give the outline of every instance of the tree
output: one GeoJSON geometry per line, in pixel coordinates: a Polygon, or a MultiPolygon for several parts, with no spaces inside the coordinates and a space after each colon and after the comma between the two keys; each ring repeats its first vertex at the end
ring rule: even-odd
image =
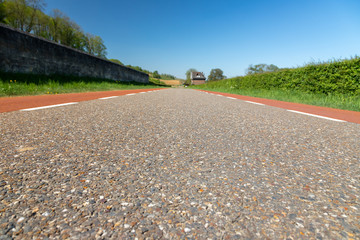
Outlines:
{"type": "Polygon", "coordinates": [[[193,68],[190,68],[186,73],[186,79],[185,84],[187,85],[191,85],[191,72],[197,72],[197,70],[193,68]]]}
{"type": "Polygon", "coordinates": [[[191,80],[191,72],[197,72],[197,70],[193,68],[190,68],[186,73],[186,80],[191,80]]]}
{"type": "Polygon", "coordinates": [[[5,19],[6,15],[6,9],[4,4],[4,0],[0,0],[0,23],[6,23],[5,19]]]}
{"type": "Polygon", "coordinates": [[[153,73],[153,77],[159,79],[161,78],[160,73],[159,75],[158,71],[154,71],[153,73]]]}
{"type": "Polygon", "coordinates": [[[53,10],[50,16],[43,13],[42,11],[45,5],[44,0],[0,0],[0,21],[20,30],[32,33],[36,35],[79,50],[84,51],[99,57],[105,58],[107,53],[104,43],[101,37],[90,34],[85,34],[79,25],[72,20],[58,9],[53,10]]]}
{"type": "Polygon", "coordinates": [[[217,68],[216,69],[212,69],[210,72],[210,75],[208,77],[208,81],[216,81],[221,80],[226,78],[227,77],[223,75],[223,71],[221,69],[217,68]]]}
{"type": "Polygon", "coordinates": [[[6,22],[11,26],[26,32],[31,32],[36,21],[37,13],[44,9],[45,4],[43,0],[10,0],[3,2],[6,10],[6,22]]]}
{"type": "Polygon", "coordinates": [[[280,70],[279,69],[276,65],[271,64],[269,65],[265,64],[261,64],[253,65],[251,63],[247,69],[246,73],[247,75],[259,73],[271,72],[275,72],[280,70]]]}
{"type": "Polygon", "coordinates": [[[40,36],[49,40],[51,40],[50,29],[50,17],[42,12],[43,11],[37,11],[32,32],[37,36],[40,36]]]}
{"type": "Polygon", "coordinates": [[[92,35],[92,34],[87,33],[85,36],[85,48],[88,53],[99,57],[105,58],[107,53],[106,50],[106,48],[101,37],[92,35]]]}

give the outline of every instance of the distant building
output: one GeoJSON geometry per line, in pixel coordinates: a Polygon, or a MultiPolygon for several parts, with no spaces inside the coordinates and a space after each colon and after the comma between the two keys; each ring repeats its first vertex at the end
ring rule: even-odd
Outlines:
{"type": "Polygon", "coordinates": [[[206,79],[203,73],[201,72],[191,72],[191,77],[190,75],[191,80],[191,84],[193,85],[197,85],[204,84],[206,79]]]}

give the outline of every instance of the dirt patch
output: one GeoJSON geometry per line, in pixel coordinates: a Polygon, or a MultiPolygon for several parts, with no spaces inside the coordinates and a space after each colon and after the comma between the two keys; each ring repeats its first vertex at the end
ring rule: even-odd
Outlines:
{"type": "Polygon", "coordinates": [[[166,84],[167,85],[174,86],[178,86],[182,84],[180,80],[159,80],[162,82],[166,84]]]}

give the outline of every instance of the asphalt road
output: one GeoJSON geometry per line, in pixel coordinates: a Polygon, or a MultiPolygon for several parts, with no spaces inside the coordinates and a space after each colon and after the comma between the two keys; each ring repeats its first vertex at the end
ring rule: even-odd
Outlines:
{"type": "Polygon", "coordinates": [[[207,239],[360,239],[360,124],[334,121],[300,114],[281,109],[186,89],[168,89],[155,92],[141,93],[100,100],[87,101],[76,104],[31,111],[15,111],[0,114],[0,239],[135,239],[207,239]]]}

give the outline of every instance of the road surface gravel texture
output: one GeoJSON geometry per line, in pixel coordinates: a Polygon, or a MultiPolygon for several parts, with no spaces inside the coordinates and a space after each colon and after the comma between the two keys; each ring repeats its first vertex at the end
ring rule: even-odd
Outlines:
{"type": "Polygon", "coordinates": [[[74,105],[26,112],[22,110],[0,114],[1,132],[0,153],[0,239],[351,239],[360,239],[360,124],[337,122],[294,113],[275,107],[254,105],[243,101],[186,89],[169,89],[143,94],[127,95],[112,99],[87,101],[74,105]]]}

